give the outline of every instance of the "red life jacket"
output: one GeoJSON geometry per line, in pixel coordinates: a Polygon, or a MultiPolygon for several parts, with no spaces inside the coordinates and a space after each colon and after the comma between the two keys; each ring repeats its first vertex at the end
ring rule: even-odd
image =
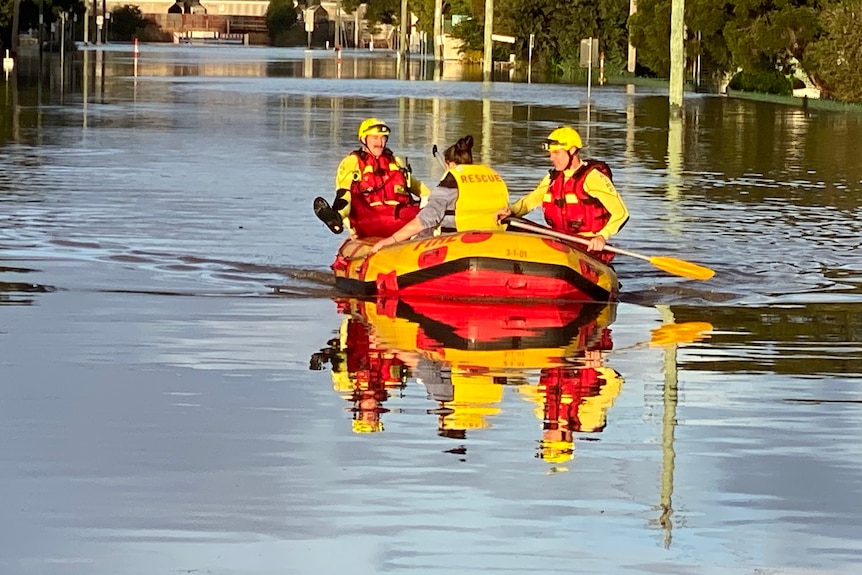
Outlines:
{"type": "Polygon", "coordinates": [[[549,189],[544,198],[543,207],[546,222],[555,230],[565,233],[599,232],[607,223],[611,215],[600,201],[588,195],[583,187],[589,171],[596,169],[612,180],[611,168],[604,162],[595,160],[587,160],[565,183],[563,172],[551,170],[551,179],[549,189]]]}
{"type": "Polygon", "coordinates": [[[353,152],[359,162],[360,178],[351,184],[351,204],[349,219],[351,226],[358,237],[388,237],[398,230],[415,217],[419,210],[419,204],[409,192],[406,171],[397,162],[391,151],[387,148],[378,159],[360,149],[353,152]]]}

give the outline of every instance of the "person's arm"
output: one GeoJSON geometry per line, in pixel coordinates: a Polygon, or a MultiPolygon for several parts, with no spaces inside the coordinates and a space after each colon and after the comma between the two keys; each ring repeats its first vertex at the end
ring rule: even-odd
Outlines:
{"type": "Polygon", "coordinates": [[[629,217],[629,212],[622,199],[609,178],[604,174],[593,168],[588,174],[584,182],[584,188],[587,194],[600,201],[610,214],[610,218],[604,227],[595,234],[606,240],[619,231],[627,221],[629,217]]]}
{"type": "Polygon", "coordinates": [[[335,182],[336,194],[336,198],[332,206],[343,218],[347,218],[350,211],[350,201],[351,197],[350,190],[354,181],[358,181],[361,176],[358,159],[354,154],[350,154],[342,160],[337,168],[335,182]]]}
{"type": "Polygon", "coordinates": [[[422,231],[435,228],[439,225],[443,218],[447,209],[454,204],[457,197],[457,189],[439,186],[429,195],[428,204],[420,210],[416,217],[390,236],[380,240],[372,247],[371,253],[375,253],[382,248],[411,238],[422,231]]]}
{"type": "Polygon", "coordinates": [[[423,230],[423,225],[417,216],[389,237],[379,240],[371,249],[372,254],[377,252],[384,247],[395,244],[402,241],[405,241],[423,230]]]}
{"type": "Polygon", "coordinates": [[[542,205],[546,193],[550,185],[550,176],[549,174],[544,177],[536,188],[525,196],[518,200],[509,207],[513,216],[521,217],[542,205]]]}

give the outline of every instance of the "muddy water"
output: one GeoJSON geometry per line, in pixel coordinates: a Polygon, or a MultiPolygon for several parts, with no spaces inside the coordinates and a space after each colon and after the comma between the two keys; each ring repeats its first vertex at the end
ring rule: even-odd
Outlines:
{"type": "Polygon", "coordinates": [[[0,566],[5,573],[233,573],[530,572],[547,569],[641,573],[853,573],[862,553],[860,512],[860,278],[858,194],[862,191],[862,166],[854,145],[862,136],[862,116],[688,94],[682,122],[670,121],[663,90],[620,86],[582,87],[511,80],[501,72],[491,84],[476,83],[476,71],[414,62],[400,70],[389,52],[344,54],[340,64],[330,52],[146,45],[136,62],[127,45],[77,53],[64,64],[23,59],[0,87],[0,500],[0,566]],[[612,306],[380,306],[338,298],[327,268],[339,241],[310,215],[311,198],[329,194],[335,165],[355,145],[355,126],[370,114],[384,118],[394,127],[391,145],[424,181],[440,177],[429,147],[473,133],[482,159],[496,166],[515,194],[529,191],[549,166],[538,144],[558,123],[574,123],[587,141],[589,155],[609,161],[633,216],[615,243],[636,252],[694,260],[717,271],[709,282],[684,281],[635,258],[617,258],[623,302],[612,306]]]}

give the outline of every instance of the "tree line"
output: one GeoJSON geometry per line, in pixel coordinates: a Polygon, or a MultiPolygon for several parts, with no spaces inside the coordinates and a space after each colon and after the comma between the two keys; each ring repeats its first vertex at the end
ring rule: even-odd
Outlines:
{"type": "MultiPolygon", "coordinates": [[[[789,93],[792,85],[789,76],[797,69],[805,73],[825,97],[851,102],[862,102],[862,0],[685,0],[685,50],[690,79],[696,67],[715,82],[732,74],[748,90],[789,93]]],[[[579,64],[580,39],[598,38],[607,75],[624,74],[627,66],[629,41],[637,50],[637,76],[668,77],[670,64],[669,44],[671,0],[637,0],[637,12],[630,16],[630,0],[496,0],[494,6],[494,32],[516,37],[515,45],[497,49],[516,52],[524,62],[528,53],[530,35],[534,37],[533,65],[550,73],[574,76],[580,73],[579,64]]],[[[453,34],[465,41],[467,50],[482,50],[485,0],[445,0],[443,6],[444,18],[459,16],[460,24],[453,27],[453,34]]],[[[400,13],[400,0],[367,0],[368,20],[397,24],[400,13]]],[[[432,34],[434,0],[410,0],[410,10],[417,15],[419,29],[432,34]]],[[[350,10],[359,4],[358,0],[344,0],[345,9],[350,10]]]]}
{"type": "MultiPolygon", "coordinates": [[[[693,78],[696,65],[704,77],[716,80],[732,75],[743,89],[781,93],[790,91],[790,74],[801,69],[825,97],[851,102],[862,102],[862,0],[685,0],[687,78],[693,78]]],[[[607,75],[625,74],[629,41],[637,48],[637,75],[668,77],[670,64],[669,45],[671,0],[637,0],[637,12],[629,16],[630,0],[496,0],[494,6],[494,33],[515,36],[515,46],[498,47],[500,59],[506,59],[510,50],[526,60],[531,34],[535,39],[534,68],[553,74],[575,76],[582,73],[579,67],[580,39],[598,37],[607,75]]],[[[445,20],[458,15],[452,34],[464,40],[466,50],[482,51],[485,0],[445,0],[442,7],[445,20]]],[[[19,3],[19,30],[37,27],[40,0],[0,0],[0,43],[10,46],[14,4],[19,3]]],[[[368,23],[399,24],[401,0],[342,0],[343,11],[350,13],[365,3],[368,23]]],[[[293,0],[271,0],[268,17],[271,37],[276,38],[280,30],[297,25],[293,0]]],[[[53,21],[61,10],[84,17],[82,0],[41,0],[46,23],[53,21]]],[[[409,10],[417,16],[419,30],[432,34],[434,0],[409,0],[409,10]]],[[[309,2],[300,0],[299,9],[304,9],[309,2]]]]}
{"type": "MultiPolygon", "coordinates": [[[[40,6],[42,11],[44,47],[49,50],[59,49],[58,40],[62,14],[66,14],[66,21],[72,28],[71,36],[77,40],[83,37],[84,21],[86,14],[83,0],[0,0],[0,47],[11,48],[12,32],[15,16],[15,4],[18,4],[17,12],[18,28],[21,32],[32,32],[34,37],[38,37],[40,6]],[[55,24],[55,31],[51,33],[51,23],[55,24]]],[[[142,41],[170,41],[170,35],[163,32],[154,21],[147,18],[136,5],[114,6],[110,13],[110,21],[107,27],[108,39],[112,41],[127,41],[137,38],[142,41]]],[[[92,37],[96,29],[95,22],[91,22],[90,31],[92,37]]]]}

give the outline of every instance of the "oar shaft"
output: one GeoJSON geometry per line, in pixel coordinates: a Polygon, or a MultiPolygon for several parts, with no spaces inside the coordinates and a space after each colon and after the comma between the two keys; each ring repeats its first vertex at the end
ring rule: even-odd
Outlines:
{"type": "MultiPolygon", "coordinates": [[[[610,246],[605,244],[604,250],[626,255],[646,261],[658,268],[670,273],[691,279],[706,280],[711,278],[716,273],[710,268],[675,258],[663,256],[648,256],[610,246]]],[[[543,235],[581,244],[589,244],[589,240],[577,236],[559,232],[547,227],[519,218],[510,216],[506,221],[514,227],[531,231],[543,235]]]]}
{"type": "MultiPolygon", "coordinates": [[[[556,231],[550,228],[521,219],[515,218],[509,218],[508,223],[515,227],[540,233],[551,237],[584,245],[589,245],[590,241],[585,238],[556,231]]],[[[604,250],[650,261],[648,257],[619,248],[614,247],[606,244],[604,250]]]]}

